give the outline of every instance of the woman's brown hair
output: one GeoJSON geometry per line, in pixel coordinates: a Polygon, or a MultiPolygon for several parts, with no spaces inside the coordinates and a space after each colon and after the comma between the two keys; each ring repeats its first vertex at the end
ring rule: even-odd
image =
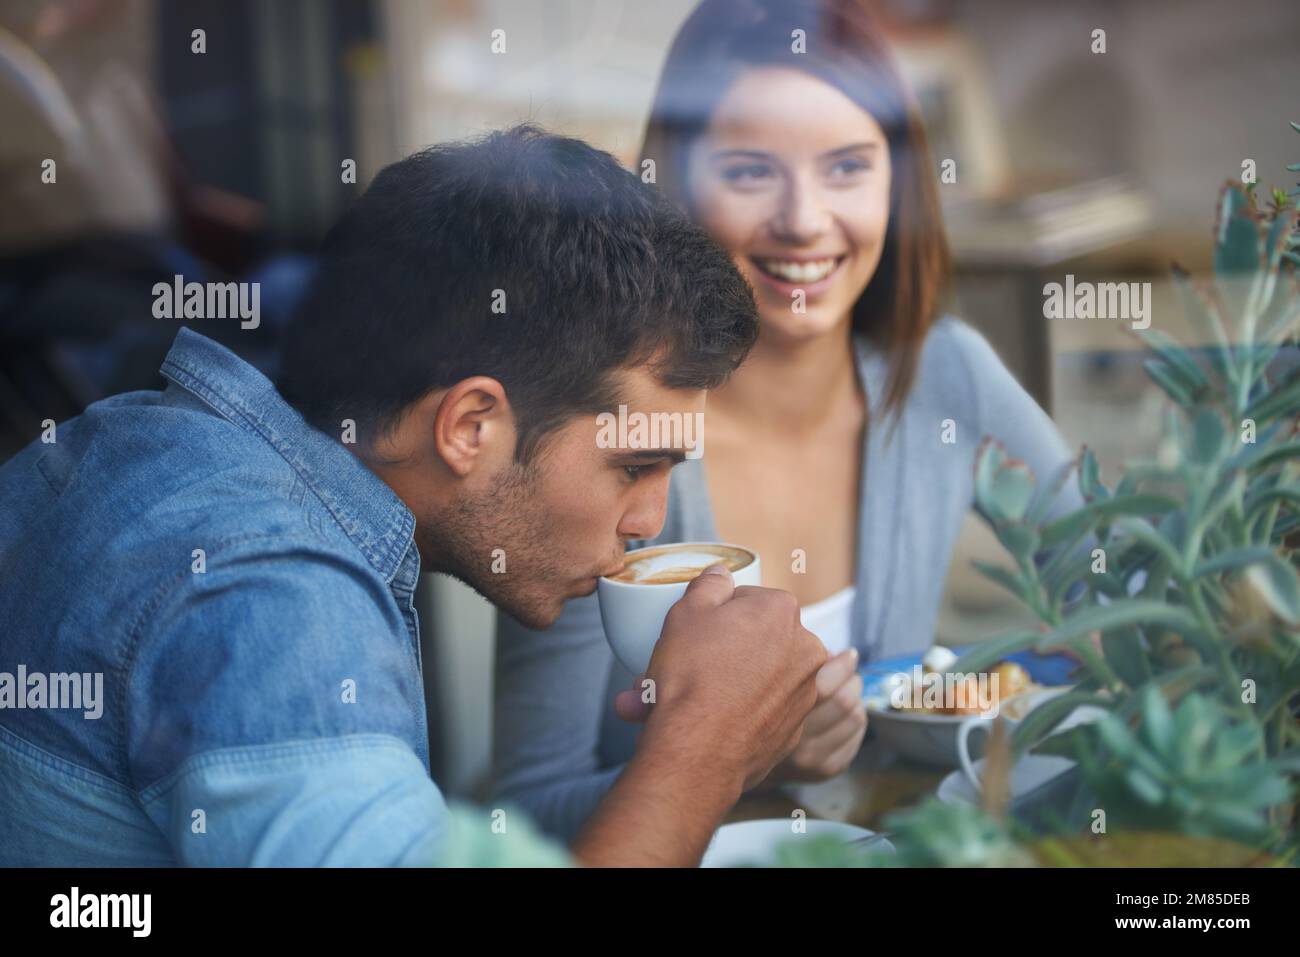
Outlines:
{"type": "Polygon", "coordinates": [[[853,307],[853,331],[869,337],[888,353],[890,373],[882,413],[900,410],[910,391],[923,342],[948,293],[951,266],[927,138],[917,109],[890,56],[884,37],[856,0],[703,0],[678,31],[663,67],[641,151],[642,160],[654,160],[657,185],[683,210],[691,210],[685,179],[688,149],[707,129],[716,106],[741,72],[760,67],[793,67],[836,87],[875,119],[887,137],[892,169],[889,220],[881,260],[871,281],[853,307]],[[797,52],[800,36],[793,31],[802,30],[803,52],[797,52]]]}

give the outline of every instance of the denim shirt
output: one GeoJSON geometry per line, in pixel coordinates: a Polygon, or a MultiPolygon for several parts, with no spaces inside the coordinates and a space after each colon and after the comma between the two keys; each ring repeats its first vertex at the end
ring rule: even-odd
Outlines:
{"type": "Polygon", "coordinates": [[[183,328],[162,367],[166,389],[110,397],[36,441],[0,469],[0,865],[425,865],[436,861],[449,820],[447,805],[429,773],[418,625],[412,599],[420,570],[412,514],[390,489],[339,441],[309,426],[261,374],[216,343],[183,328]]]}

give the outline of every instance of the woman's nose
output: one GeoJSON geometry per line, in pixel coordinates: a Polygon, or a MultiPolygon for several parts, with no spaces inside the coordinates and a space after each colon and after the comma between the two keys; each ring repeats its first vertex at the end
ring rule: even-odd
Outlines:
{"type": "Polygon", "coordinates": [[[815,186],[795,182],[787,188],[780,208],[772,224],[776,237],[792,243],[805,243],[818,237],[828,229],[830,213],[819,190],[815,186]]]}

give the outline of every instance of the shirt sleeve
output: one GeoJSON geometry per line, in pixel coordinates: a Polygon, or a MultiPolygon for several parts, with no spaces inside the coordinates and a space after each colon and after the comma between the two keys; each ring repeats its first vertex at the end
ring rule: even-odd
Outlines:
{"type": "Polygon", "coordinates": [[[407,745],[381,735],[358,735],[317,741],[210,752],[189,763],[182,773],[150,795],[145,809],[168,837],[181,864],[193,866],[426,866],[455,867],[564,867],[573,864],[563,847],[537,833],[526,815],[511,808],[489,808],[447,803],[407,745]]]}
{"type": "Polygon", "coordinates": [[[169,589],[140,630],[124,701],[129,702],[125,732],[127,770],[142,806],[165,835],[181,863],[200,865],[374,865],[435,863],[446,820],[446,804],[415,747],[425,733],[417,651],[385,583],[349,557],[331,553],[306,541],[278,540],[272,545],[257,541],[210,549],[204,573],[189,574],[169,589]]]}
{"type": "Polygon", "coordinates": [[[571,841],[616,780],[624,764],[600,768],[599,745],[613,658],[606,642],[595,595],[569,601],[556,624],[543,632],[525,627],[506,614],[499,615],[496,646],[494,724],[494,793],[528,811],[546,832],[571,841]]]}
{"type": "Polygon", "coordinates": [[[1048,519],[1062,516],[1084,504],[1076,481],[1067,478],[1058,492],[1054,489],[1074,463],[1075,454],[1067,445],[1053,421],[1014,377],[985,338],[974,329],[964,324],[955,325],[971,377],[978,417],[980,436],[991,436],[1005,447],[1009,456],[1025,462],[1036,478],[1036,496],[1051,495],[1053,500],[1047,511],[1048,519]]]}
{"type": "Polygon", "coordinates": [[[408,745],[384,735],[357,735],[205,752],[189,762],[164,785],[141,795],[144,809],[165,834],[180,864],[193,866],[433,866],[441,860],[448,822],[444,798],[408,745]]]}

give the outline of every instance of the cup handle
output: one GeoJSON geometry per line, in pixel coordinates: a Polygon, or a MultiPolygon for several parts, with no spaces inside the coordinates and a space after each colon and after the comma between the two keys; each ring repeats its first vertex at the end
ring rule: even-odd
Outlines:
{"type": "Polygon", "coordinates": [[[974,714],[962,721],[957,730],[956,741],[956,748],[959,761],[963,772],[971,784],[976,794],[982,794],[982,782],[976,771],[968,749],[968,740],[972,731],[981,730],[988,732],[988,719],[974,714]]]}

